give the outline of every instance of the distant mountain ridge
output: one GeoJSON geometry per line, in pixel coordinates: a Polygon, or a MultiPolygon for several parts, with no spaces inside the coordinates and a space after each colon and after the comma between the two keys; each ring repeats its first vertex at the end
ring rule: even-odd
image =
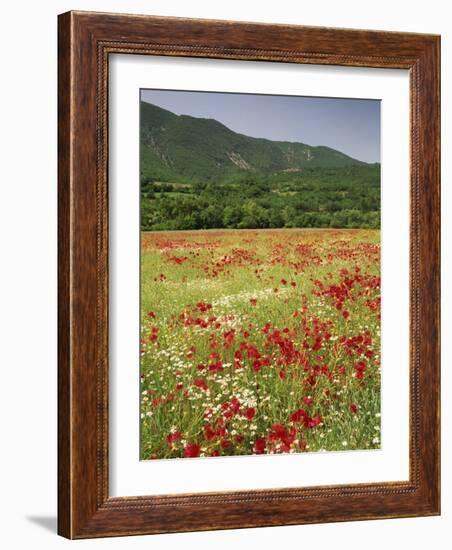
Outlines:
{"type": "Polygon", "coordinates": [[[324,146],[311,146],[301,143],[256,138],[237,133],[216,120],[175,114],[167,110],[147,102],[141,101],[141,119],[140,123],[141,141],[141,172],[143,181],[153,180],[191,182],[223,182],[233,180],[237,175],[250,174],[263,175],[277,173],[301,171],[306,168],[340,168],[367,164],[334,149],[324,146]]]}

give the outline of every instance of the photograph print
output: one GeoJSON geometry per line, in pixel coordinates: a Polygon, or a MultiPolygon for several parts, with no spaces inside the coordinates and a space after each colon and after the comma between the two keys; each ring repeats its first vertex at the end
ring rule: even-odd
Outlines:
{"type": "Polygon", "coordinates": [[[140,93],[140,217],[141,221],[140,460],[365,450],[380,449],[380,100],[371,100],[142,89],[140,93]]]}

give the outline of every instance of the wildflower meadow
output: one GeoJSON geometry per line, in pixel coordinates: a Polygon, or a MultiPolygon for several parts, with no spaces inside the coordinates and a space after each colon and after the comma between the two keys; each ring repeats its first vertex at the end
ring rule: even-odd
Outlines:
{"type": "Polygon", "coordinates": [[[372,449],[380,447],[380,231],[376,229],[249,229],[245,230],[214,230],[141,232],[141,460],[372,449]]]}

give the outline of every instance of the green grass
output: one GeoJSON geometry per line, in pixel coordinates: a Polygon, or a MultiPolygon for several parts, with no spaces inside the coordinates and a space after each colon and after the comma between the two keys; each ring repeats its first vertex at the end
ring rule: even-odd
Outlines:
{"type": "Polygon", "coordinates": [[[142,344],[141,369],[141,458],[253,454],[261,450],[265,453],[378,448],[380,443],[379,294],[379,230],[247,230],[143,233],[141,274],[142,344]],[[353,338],[369,339],[366,344],[356,341],[351,347],[346,344],[353,338]],[[298,421],[290,418],[300,408],[305,412],[298,421]],[[356,376],[359,362],[365,365],[362,378],[356,376]],[[257,354],[262,365],[253,369],[257,354]],[[204,388],[195,384],[201,380],[204,388]]]}

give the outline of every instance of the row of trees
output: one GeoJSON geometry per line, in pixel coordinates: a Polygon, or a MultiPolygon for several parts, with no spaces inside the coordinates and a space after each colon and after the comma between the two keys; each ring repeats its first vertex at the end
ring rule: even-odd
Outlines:
{"type": "Polygon", "coordinates": [[[301,173],[275,174],[265,178],[247,174],[241,179],[216,184],[201,182],[193,183],[157,182],[146,179],[141,184],[141,225],[143,230],[177,230],[221,228],[244,228],[317,227],[380,228],[380,194],[379,167],[359,166],[350,168],[305,171],[301,173]]]}
{"type": "Polygon", "coordinates": [[[165,197],[154,200],[146,199],[142,201],[141,216],[142,230],[178,230],[221,228],[234,228],[238,229],[251,228],[333,227],[364,228],[380,228],[380,211],[365,211],[354,208],[331,211],[327,210],[319,211],[300,211],[289,205],[283,208],[266,208],[251,199],[238,206],[224,205],[216,201],[211,203],[189,200],[182,196],[177,199],[165,197]]]}

